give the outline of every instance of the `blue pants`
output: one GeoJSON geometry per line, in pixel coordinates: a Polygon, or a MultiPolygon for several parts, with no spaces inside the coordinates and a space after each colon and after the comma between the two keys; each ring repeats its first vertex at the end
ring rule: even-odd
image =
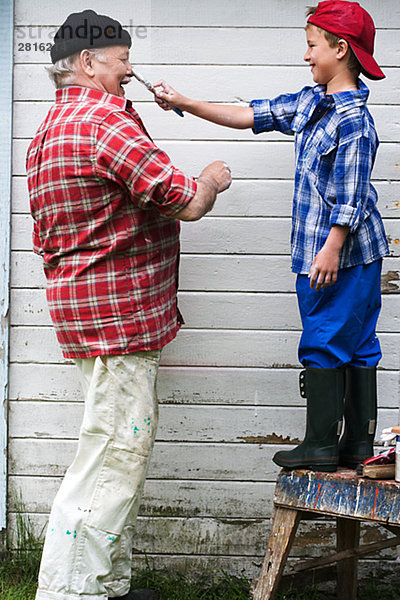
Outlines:
{"type": "Polygon", "coordinates": [[[375,330],[381,306],[381,291],[380,287],[382,259],[369,264],[339,270],[336,283],[320,291],[316,291],[310,288],[310,280],[307,275],[297,275],[296,289],[303,330],[298,351],[299,360],[305,366],[321,368],[339,368],[345,366],[355,366],[372,367],[377,365],[382,355],[378,339],[375,330]]]}

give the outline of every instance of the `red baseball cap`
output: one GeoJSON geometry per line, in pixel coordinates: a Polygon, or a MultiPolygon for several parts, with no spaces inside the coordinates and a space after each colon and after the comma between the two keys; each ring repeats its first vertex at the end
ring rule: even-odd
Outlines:
{"type": "Polygon", "coordinates": [[[358,2],[352,2],[345,0],[324,0],[318,3],[316,12],[309,17],[307,22],[338,36],[348,42],[361,65],[361,69],[363,74],[370,79],[377,80],[385,78],[384,74],[373,57],[375,30],[374,22],[368,12],[360,6],[358,2]]]}

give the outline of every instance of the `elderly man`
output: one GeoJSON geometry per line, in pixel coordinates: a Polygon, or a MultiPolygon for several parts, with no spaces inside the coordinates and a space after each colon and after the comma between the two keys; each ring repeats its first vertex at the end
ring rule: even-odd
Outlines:
{"type": "Polygon", "coordinates": [[[157,597],[152,590],[130,591],[132,532],[156,431],[158,413],[155,387],[161,349],[175,337],[181,323],[176,297],[179,250],[179,220],[196,221],[212,209],[218,193],[230,187],[230,169],[220,160],[206,167],[196,181],[175,168],[166,154],[154,144],[130,101],[124,98],[124,87],[133,75],[128,52],[132,42],[129,33],[112,19],[89,10],[70,15],[57,33],[50,55],[54,66],[49,69],[57,87],[56,100],[29,147],[27,158],[28,181],[34,226],[34,250],[43,257],[50,313],[65,357],[75,359],[85,391],[85,408],[77,455],[67,472],[53,505],[42,559],[37,600],[104,600],[109,597],[130,600],[149,600],[157,597]]]}

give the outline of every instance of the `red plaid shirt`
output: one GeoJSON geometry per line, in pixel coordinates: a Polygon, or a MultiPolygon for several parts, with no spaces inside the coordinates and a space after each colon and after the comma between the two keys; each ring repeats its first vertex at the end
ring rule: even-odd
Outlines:
{"type": "Polygon", "coordinates": [[[196,193],[196,183],[174,167],[165,153],[155,146],[129,100],[88,88],[74,86],[56,90],[56,100],[30,145],[27,156],[28,183],[34,227],[33,237],[34,251],[43,257],[50,313],[65,357],[86,357],[159,349],[174,338],[179,327],[176,296],[179,253],[179,222],[173,218],[174,214],[186,206],[196,193]]]}

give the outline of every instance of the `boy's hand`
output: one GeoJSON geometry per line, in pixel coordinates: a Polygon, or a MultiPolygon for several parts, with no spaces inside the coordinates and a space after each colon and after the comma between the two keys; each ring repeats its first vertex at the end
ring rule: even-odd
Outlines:
{"type": "Polygon", "coordinates": [[[227,105],[223,105],[194,99],[184,96],[171,87],[163,80],[154,84],[155,94],[155,101],[160,107],[167,111],[172,108],[187,112],[196,116],[217,124],[233,128],[242,129],[250,128],[254,127],[254,113],[253,108],[249,106],[227,105]]]}
{"type": "Polygon", "coordinates": [[[339,263],[339,253],[324,246],[316,256],[312,264],[309,272],[310,282],[310,288],[317,291],[333,284],[337,281],[337,274],[339,263]]]}
{"type": "Polygon", "coordinates": [[[170,110],[174,108],[178,108],[184,111],[184,100],[187,100],[183,95],[179,93],[170,86],[163,79],[154,84],[154,88],[156,89],[157,95],[155,95],[155,100],[158,105],[166,111],[170,110]]]}
{"type": "Polygon", "coordinates": [[[310,282],[310,288],[317,291],[333,284],[337,281],[337,274],[339,266],[339,259],[341,250],[349,232],[349,226],[343,226],[333,225],[325,243],[314,259],[309,272],[310,282]]]}

